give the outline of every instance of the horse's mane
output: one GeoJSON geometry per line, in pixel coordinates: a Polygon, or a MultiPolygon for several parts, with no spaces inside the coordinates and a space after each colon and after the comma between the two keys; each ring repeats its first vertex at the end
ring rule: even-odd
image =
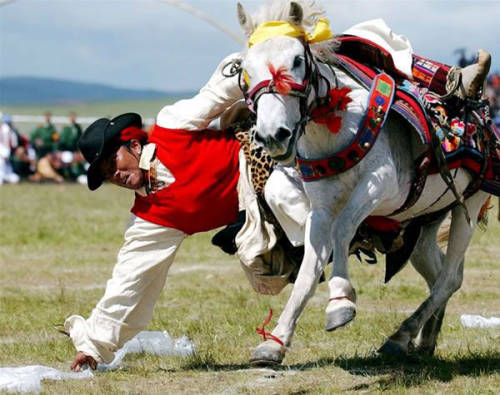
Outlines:
{"type": "MultiPolygon", "coordinates": [[[[255,29],[260,24],[265,22],[279,20],[287,20],[290,13],[290,0],[271,0],[261,6],[252,17],[255,29]]],[[[302,26],[307,33],[312,32],[319,18],[326,17],[326,12],[323,6],[315,0],[293,0],[302,7],[303,15],[302,26]]],[[[337,40],[331,39],[320,43],[312,44],[311,47],[316,58],[325,63],[335,64],[335,59],[334,54],[340,44],[337,40]]]]}
{"type": "MultiPolygon", "coordinates": [[[[290,12],[290,0],[272,0],[261,6],[252,17],[255,27],[264,22],[279,20],[287,20],[290,12]]],[[[293,0],[303,8],[303,16],[302,27],[308,32],[312,32],[318,19],[322,17],[326,17],[324,8],[314,0],[293,0]]]]}

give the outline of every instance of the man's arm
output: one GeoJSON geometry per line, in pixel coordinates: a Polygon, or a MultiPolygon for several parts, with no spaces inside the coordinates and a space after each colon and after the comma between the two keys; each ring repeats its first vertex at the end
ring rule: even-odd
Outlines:
{"type": "Polygon", "coordinates": [[[159,126],[170,129],[197,130],[201,130],[206,129],[211,121],[221,115],[223,111],[242,98],[243,96],[238,83],[238,75],[231,77],[225,77],[222,71],[229,72],[230,66],[224,67],[233,60],[240,57],[239,53],[234,53],[225,58],[218,66],[210,79],[197,95],[190,99],[181,100],[171,105],[165,106],[159,113],[156,121],[159,126]]]}
{"type": "Polygon", "coordinates": [[[112,278],[107,282],[105,294],[94,309],[90,317],[86,321],[83,317],[76,315],[70,316],[64,324],[78,352],[71,366],[72,370],[79,370],[83,364],[88,363],[92,366],[92,361],[110,363],[114,357],[114,353],[139,332],[146,328],[151,319],[154,306],[164,286],[168,270],[174,258],[175,254],[185,235],[182,231],[154,224],[132,215],[132,221],[125,233],[125,242],[118,255],[118,260],[113,270],[112,278]]]}

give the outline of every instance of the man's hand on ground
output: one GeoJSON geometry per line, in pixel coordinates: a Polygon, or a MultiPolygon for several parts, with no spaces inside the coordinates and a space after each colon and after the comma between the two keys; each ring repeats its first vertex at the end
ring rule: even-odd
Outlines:
{"type": "Polygon", "coordinates": [[[90,356],[86,355],[82,352],[78,352],[74,358],[74,359],[70,367],[71,369],[72,370],[77,372],[82,370],[81,369],[85,364],[89,365],[91,369],[95,370],[96,369],[98,364],[96,360],[90,356]]]}

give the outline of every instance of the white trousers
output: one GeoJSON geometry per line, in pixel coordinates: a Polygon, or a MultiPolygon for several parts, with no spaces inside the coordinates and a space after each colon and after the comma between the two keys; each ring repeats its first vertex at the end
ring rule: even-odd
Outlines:
{"type": "MultiPolygon", "coordinates": [[[[113,360],[115,352],[140,331],[146,328],[152,317],[154,306],[164,286],[168,271],[173,261],[177,250],[186,236],[182,231],[154,224],[132,215],[124,235],[125,241],[119,252],[111,278],[107,283],[105,293],[87,320],[77,314],[70,316],[65,322],[65,329],[69,332],[76,349],[92,357],[99,362],[109,363],[113,360]]],[[[303,231],[310,204],[305,198],[300,179],[295,178],[295,169],[278,166],[266,185],[266,197],[277,218],[283,222],[285,231],[295,245],[303,244],[303,231]]],[[[240,258],[243,266],[251,263],[252,258],[274,246],[275,239],[271,230],[256,217],[248,226],[246,236],[238,240],[240,258]]],[[[245,194],[243,201],[243,207],[255,213],[256,201],[245,194]]]]}

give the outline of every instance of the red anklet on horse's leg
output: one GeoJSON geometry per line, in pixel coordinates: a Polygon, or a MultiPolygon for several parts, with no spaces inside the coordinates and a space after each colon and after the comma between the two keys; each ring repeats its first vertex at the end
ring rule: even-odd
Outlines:
{"type": "Polygon", "coordinates": [[[263,337],[264,341],[267,341],[268,339],[272,340],[276,342],[282,346],[284,345],[283,341],[269,332],[265,332],[265,327],[270,321],[272,317],[273,313],[272,309],[269,309],[269,312],[267,317],[263,323],[261,328],[256,328],[256,332],[263,337]]]}

